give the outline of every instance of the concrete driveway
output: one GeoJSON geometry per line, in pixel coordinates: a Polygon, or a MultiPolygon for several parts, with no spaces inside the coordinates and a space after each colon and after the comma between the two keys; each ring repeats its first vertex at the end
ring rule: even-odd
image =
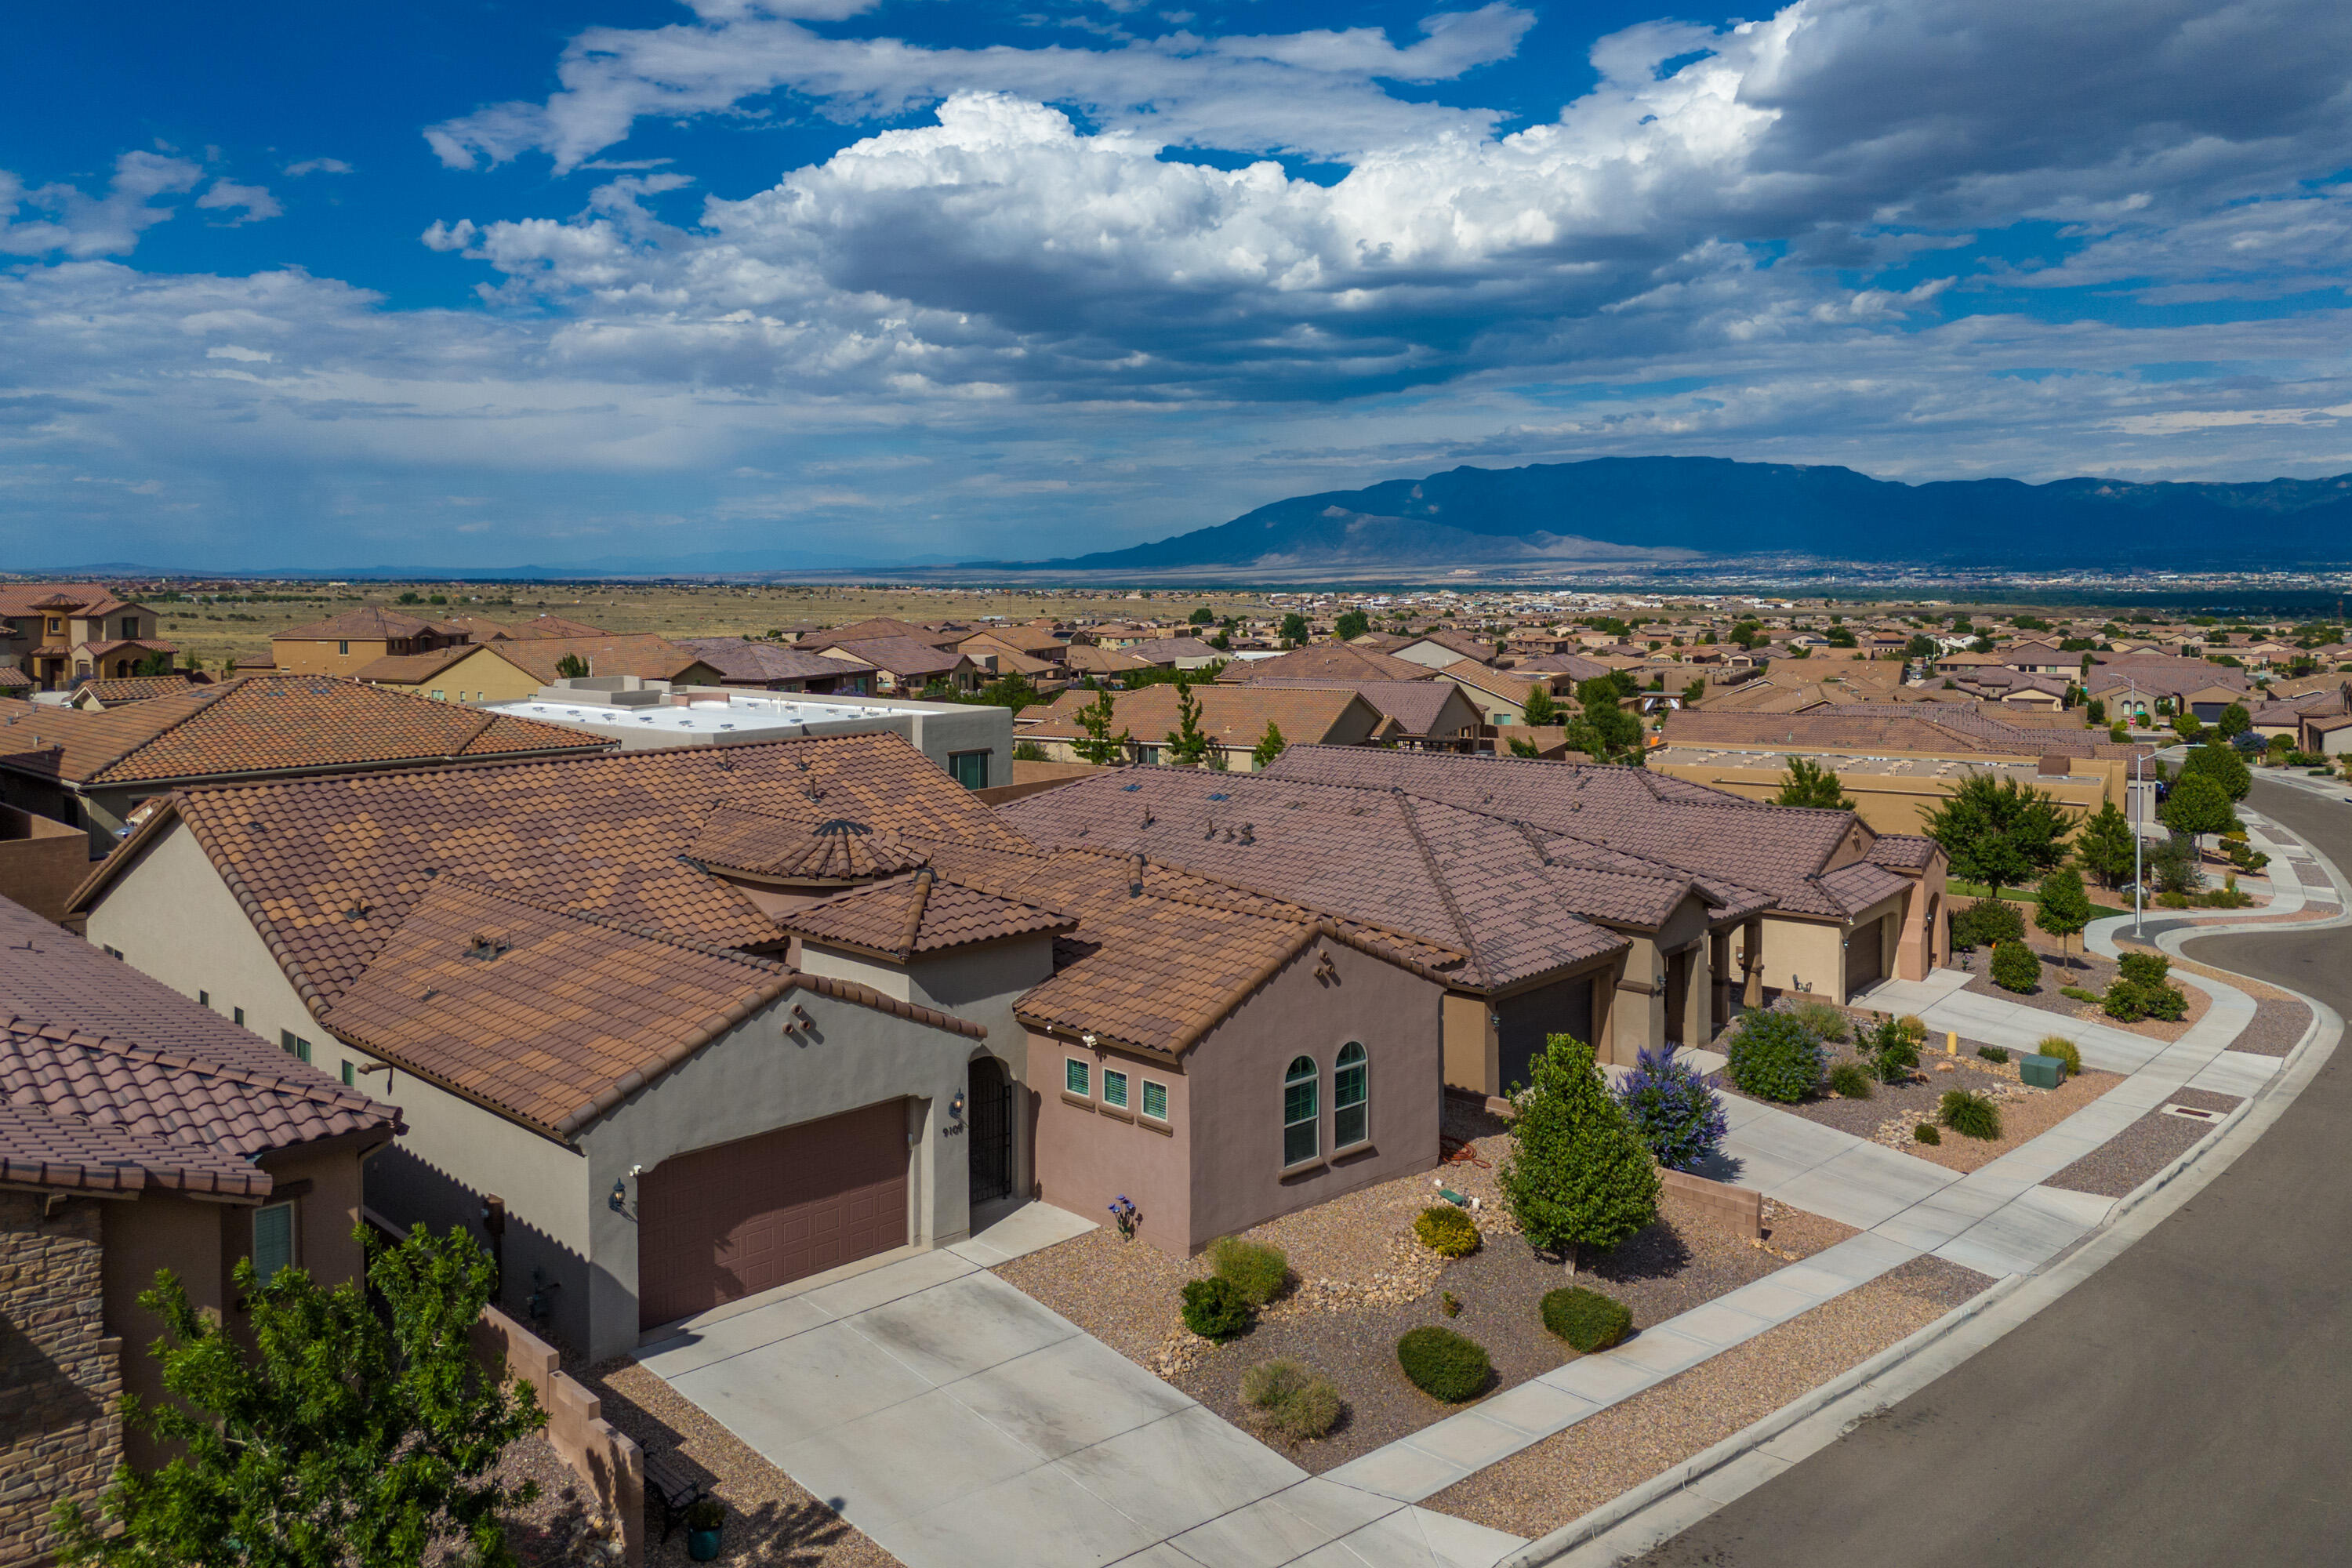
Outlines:
{"type": "Polygon", "coordinates": [[[969,1242],[709,1314],[638,1353],[644,1363],[911,1568],[1096,1568],[1118,1563],[1146,1568],[1488,1568],[1523,1543],[1518,1539],[1305,1473],[1288,1460],[990,1273],[985,1267],[1087,1229],[1087,1222],[1034,1204],[969,1242]]]}

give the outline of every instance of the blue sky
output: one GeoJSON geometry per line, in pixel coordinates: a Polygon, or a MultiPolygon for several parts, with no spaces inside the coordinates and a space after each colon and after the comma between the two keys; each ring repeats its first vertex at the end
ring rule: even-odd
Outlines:
{"type": "Polygon", "coordinates": [[[535,5],[424,0],[405,6],[49,7],[13,18],[0,68],[0,542],[25,565],[119,560],[229,566],[1032,557],[1114,546],[1216,522],[1270,499],[1442,468],[1657,451],[1848,465],[1887,477],[2241,479],[2351,470],[2352,8],[2313,1],[1816,0],[1745,14],[1607,5],[772,0],[535,5]]]}

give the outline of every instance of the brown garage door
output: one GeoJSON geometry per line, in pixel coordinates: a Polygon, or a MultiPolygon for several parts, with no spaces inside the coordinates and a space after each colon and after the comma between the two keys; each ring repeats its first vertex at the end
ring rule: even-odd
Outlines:
{"type": "Polygon", "coordinates": [[[1882,917],[1854,930],[1846,946],[1846,984],[1848,995],[1884,978],[1882,934],[1885,917],[1882,917]]]}
{"type": "Polygon", "coordinates": [[[907,1243],[908,1153],[904,1100],[894,1100],[844,1114],[671,1158],[643,1175],[638,1185],[640,1328],[664,1323],[907,1243]]]}

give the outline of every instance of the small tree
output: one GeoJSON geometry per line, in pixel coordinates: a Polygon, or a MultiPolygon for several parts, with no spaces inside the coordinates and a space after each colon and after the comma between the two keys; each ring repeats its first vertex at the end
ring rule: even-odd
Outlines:
{"type": "Polygon", "coordinates": [[[1203,605],[1192,611],[1189,618],[1189,623],[1194,626],[1215,625],[1217,618],[1213,607],[1203,605]]]}
{"type": "Polygon", "coordinates": [[[167,676],[173,672],[173,654],[158,651],[144,656],[134,663],[131,673],[135,676],[145,677],[167,676]]]}
{"type": "Polygon", "coordinates": [[[590,673],[589,664],[577,653],[566,653],[559,658],[555,668],[558,679],[586,679],[590,673]]]}
{"type": "Polygon", "coordinates": [[[1835,772],[1807,757],[1791,757],[1774,801],[1780,806],[1851,811],[1855,805],[1843,794],[1842,782],[1835,772]]]}
{"type": "Polygon", "coordinates": [[[1336,618],[1333,635],[1340,641],[1351,641],[1369,633],[1370,628],[1370,618],[1360,608],[1351,608],[1336,618]]]}
{"type": "Polygon", "coordinates": [[[1207,759],[1212,743],[1199,724],[1201,708],[1188,683],[1178,683],[1178,727],[1164,737],[1171,763],[1182,766],[1197,766],[1207,759]]]}
{"type": "Polygon", "coordinates": [[[2021,884],[2030,878],[2055,868],[2063,860],[2068,826],[2053,795],[2013,780],[1972,772],[1943,804],[1927,815],[1926,832],[1946,850],[1956,876],[1985,884],[1997,900],[2003,887],[2021,884]]]}
{"type": "Polygon", "coordinates": [[[1695,706],[1704,698],[1706,689],[1706,681],[1703,677],[1695,679],[1683,689],[1681,695],[1682,707],[1688,709],[1695,706]]]}
{"type": "Polygon", "coordinates": [[[1263,733],[1253,749],[1254,767],[1260,772],[1272,765],[1286,748],[1287,741],[1274,721],[1269,719],[1263,733]]]}
{"type": "Polygon", "coordinates": [[[2231,702],[2216,720],[2215,728],[2223,739],[2230,740],[2251,730],[2252,726],[2250,712],[2242,703],[2231,702]]]}
{"type": "Polygon", "coordinates": [[[2085,927],[2094,913],[2079,872],[2069,868],[2061,868],[2046,874],[2040,881],[2034,923],[2039,930],[2062,939],[2062,952],[2068,952],[2067,941],[2085,927]]]}
{"type": "Polygon", "coordinates": [[[1530,691],[1523,710],[1525,721],[1529,726],[1545,727],[1559,722],[1559,708],[1547,686],[1538,683],[1530,691]]]}
{"type": "Polygon", "coordinates": [[[1132,742],[1131,732],[1122,728],[1115,737],[1110,731],[1117,716],[1111,695],[1107,689],[1098,691],[1093,701],[1079,708],[1074,717],[1084,736],[1072,744],[1082,761],[1099,765],[1108,765],[1126,760],[1132,742]]]}
{"type": "Polygon", "coordinates": [[[2237,825],[2229,798],[2210,777],[2200,773],[2189,774],[2172,786],[2168,797],[2158,812],[2161,821],[2176,833],[2191,836],[2229,832],[2237,825]]]}
{"type": "Polygon", "coordinates": [[[2210,742],[2192,751],[2183,763],[2180,771],[2182,778],[2200,775],[2209,779],[2232,802],[2242,801],[2250,792],[2252,777],[2251,771],[2234,746],[2218,742],[2210,742]]]}
{"type": "Polygon", "coordinates": [[[1510,738],[1508,743],[1511,754],[1516,757],[1526,759],[1540,759],[1541,750],[1533,740],[1516,736],[1510,738]]]}
{"type": "Polygon", "coordinates": [[[2082,823],[2074,837],[2075,852],[2082,864],[2098,877],[2105,886],[2113,887],[2133,872],[2135,862],[2135,835],[2129,821],[2111,800],[2082,823]]]}
{"type": "Polygon", "coordinates": [[[2105,700],[2093,697],[2086,704],[2085,715],[2088,725],[2095,727],[2103,727],[2108,723],[2105,700]]]}
{"type": "Polygon", "coordinates": [[[1566,1034],[1553,1034],[1531,1065],[1533,1084],[1511,1089],[1517,1110],[1511,1149],[1497,1174],[1506,1203],[1533,1247],[1563,1255],[1574,1273],[1581,1247],[1612,1249],[1655,1220],[1660,1181],[1650,1154],[1605,1085],[1591,1047],[1566,1034]]]}
{"type": "Polygon", "coordinates": [[[301,1268],[285,1268],[265,1284],[244,1259],[232,1275],[236,1295],[247,1304],[252,1347],[194,1306],[169,1269],[138,1300],[164,1321],[166,1334],[152,1347],[173,1401],[148,1405],[126,1395],[123,1419],[182,1452],[157,1471],[119,1466],[94,1519],[70,1500],[54,1510],[61,1561],[121,1568],[229,1563],[247,1568],[414,1568],[436,1539],[463,1541],[471,1563],[498,1568],[515,1563],[500,1515],[537,1495],[530,1482],[511,1487],[494,1473],[503,1449],[546,1421],[528,1385],[479,1364],[468,1333],[496,1286],[490,1258],[462,1229],[437,1239],[421,1226],[397,1246],[385,1246],[361,1228],[368,1279],[322,1290],[301,1268]],[[390,1310],[380,1318],[368,1299],[371,1286],[390,1310]]]}
{"type": "Polygon", "coordinates": [[[1285,647],[1295,648],[1303,646],[1310,639],[1310,630],[1303,616],[1295,611],[1285,615],[1279,624],[1278,636],[1285,647]]]}

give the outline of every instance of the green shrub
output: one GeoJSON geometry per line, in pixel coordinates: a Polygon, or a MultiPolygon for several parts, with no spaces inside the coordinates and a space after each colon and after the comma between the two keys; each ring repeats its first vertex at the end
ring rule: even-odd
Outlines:
{"type": "Polygon", "coordinates": [[[1939,1106],[1938,1117],[1944,1126],[1963,1136],[1984,1141],[1997,1141],[2002,1133],[1999,1109],[1989,1098],[1964,1090],[1953,1089],[1944,1093],[1939,1106]]]}
{"type": "Polygon", "coordinates": [[[2022,941],[2005,941],[1995,945],[1990,969],[1991,975],[1996,984],[2011,993],[2021,994],[2034,990],[2040,978],[2041,963],[2036,954],[2022,941]]]}
{"type": "Polygon", "coordinates": [[[2036,1047],[2039,1054],[2055,1058],[2061,1061],[2065,1076],[2079,1076],[2083,1069],[2080,1051],[2074,1042],[2063,1037],[2052,1036],[2042,1039],[2036,1047]]]}
{"type": "Polygon", "coordinates": [[[1977,1055],[1982,1059],[1998,1064],[2006,1064],[2011,1058],[2011,1052],[2005,1047],[1988,1046],[1979,1046],[1977,1049],[1977,1055]]]}
{"type": "Polygon", "coordinates": [[[1401,1368],[1417,1387],[1444,1402],[1455,1403],[1473,1397],[1484,1390],[1493,1375],[1487,1352],[1475,1342],[1449,1329],[1430,1325],[1412,1329],[1399,1339],[1396,1352],[1401,1368]]]}
{"type": "Polygon", "coordinates": [[[1519,1110],[1511,1130],[1511,1147],[1496,1173],[1508,1212],[1531,1248],[1573,1256],[1583,1247],[1613,1248],[1654,1221],[1661,1180],[1650,1152],[1609,1090],[1589,1047],[1567,1034],[1553,1034],[1531,1065],[1535,1083],[1513,1095],[1519,1110]]]}
{"type": "Polygon", "coordinates": [[[1222,1278],[1213,1276],[1187,1282],[1182,1289],[1182,1320],[1187,1329],[1200,1337],[1221,1342],[1247,1330],[1255,1315],[1249,1302],[1234,1286],[1222,1278]]]}
{"type": "Polygon", "coordinates": [[[1843,1043],[1848,1038],[1850,1017],[1843,1010],[1821,1000],[1807,999],[1788,1010],[1814,1038],[1821,1041],[1843,1043]]]}
{"type": "Polygon", "coordinates": [[[1922,1122],[1914,1126],[1913,1134],[1916,1142],[1927,1145],[1939,1145],[1941,1141],[1940,1131],[1933,1123],[1922,1122]]]}
{"type": "Polygon", "coordinates": [[[1959,949],[1992,946],[2002,941],[2022,941],[2025,928],[2022,911],[2017,904],[1986,898],[1954,910],[1951,917],[1952,945],[1959,949]]]}
{"type": "Polygon", "coordinates": [[[1916,1018],[1882,1018],[1877,1023],[1859,1028],[1855,1046],[1870,1073],[1883,1082],[1893,1084],[1905,1082],[1920,1064],[1920,1044],[1925,1035],[1925,1025],[1916,1018]]]}
{"type": "Polygon", "coordinates": [[[1736,1088],[1758,1098],[1790,1104],[1818,1091],[1825,1063],[1820,1041],[1792,1012],[1751,1010],[1743,1015],[1727,1049],[1727,1071],[1736,1088]]]}
{"type": "Polygon", "coordinates": [[[2152,983],[2122,974],[2111,984],[2101,1005],[2107,1016],[2128,1022],[2151,1017],[2166,1021],[2178,1021],[2186,1015],[2186,997],[2179,989],[2158,981],[2152,983]]]}
{"type": "Polygon", "coordinates": [[[1415,1219],[1413,1228],[1417,1237],[1424,1247],[1446,1258],[1465,1258],[1479,1248],[1482,1235],[1471,1215],[1465,1210],[1447,1203],[1426,1207],[1415,1219]]]}
{"type": "Polygon", "coordinates": [[[1277,1359],[1249,1368],[1244,1374],[1240,1389],[1244,1403],[1257,1413],[1261,1424],[1294,1443],[1326,1436],[1337,1424],[1344,1407],[1336,1385],[1328,1378],[1297,1362],[1277,1359]]]}
{"type": "Polygon", "coordinates": [[[2122,978],[2147,984],[2163,984],[2168,980],[2169,958],[2164,954],[2139,951],[2130,951],[2121,953],[2118,962],[2119,973],[2122,978]]]}
{"type": "Polygon", "coordinates": [[[1546,1328],[1583,1354],[1605,1350],[1622,1342],[1633,1327],[1631,1310],[1623,1303],[1599,1292],[1577,1286],[1549,1291],[1541,1298],[1538,1310],[1546,1328]]]}
{"type": "Polygon", "coordinates": [[[1252,1309],[1261,1308],[1279,1294],[1289,1279],[1286,1256],[1278,1247],[1227,1237],[1213,1240],[1206,1251],[1214,1275],[1233,1287],[1252,1309]]]}
{"type": "Polygon", "coordinates": [[[1829,1082],[1831,1089],[1841,1097],[1858,1100],[1872,1098],[1872,1077],[1860,1064],[1849,1061],[1838,1063],[1830,1072],[1829,1082]]]}
{"type": "Polygon", "coordinates": [[[2084,1003],[2095,1004],[2102,1000],[2100,994],[2082,987],[2069,985],[2061,988],[2061,994],[2074,1000],[2084,1003]]]}

